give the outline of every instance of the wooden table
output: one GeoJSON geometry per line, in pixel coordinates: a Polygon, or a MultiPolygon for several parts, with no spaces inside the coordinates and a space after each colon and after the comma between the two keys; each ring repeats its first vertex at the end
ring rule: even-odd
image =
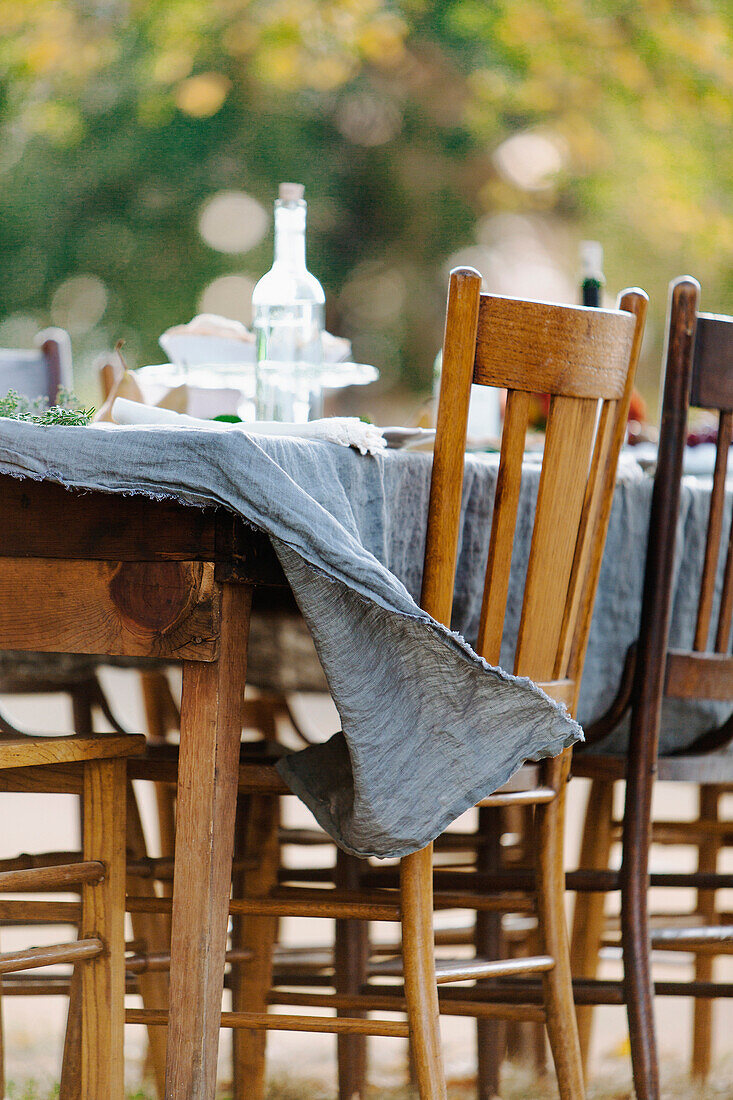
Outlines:
{"type": "Polygon", "coordinates": [[[239,758],[250,611],[255,591],[265,602],[282,603],[286,582],[268,539],[220,508],[201,509],[144,497],[69,491],[53,483],[0,478],[0,649],[182,660],[183,674],[172,929],[166,1083],[168,1100],[213,1100],[215,1092],[239,758]]]}

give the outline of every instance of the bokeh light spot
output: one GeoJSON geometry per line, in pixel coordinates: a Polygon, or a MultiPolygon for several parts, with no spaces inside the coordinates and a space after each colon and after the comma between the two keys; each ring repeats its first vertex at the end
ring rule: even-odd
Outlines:
{"type": "Polygon", "coordinates": [[[398,319],[404,307],[406,296],[406,283],[403,275],[399,270],[386,267],[378,262],[367,262],[358,266],[352,273],[342,290],[340,300],[345,315],[350,323],[358,328],[384,325],[388,325],[398,319]]]}
{"type": "Polygon", "coordinates": [[[33,346],[34,339],[41,326],[38,318],[30,314],[22,312],[18,312],[10,315],[0,322],[0,345],[7,347],[25,348],[33,346]]]}
{"type": "Polygon", "coordinates": [[[239,273],[222,276],[212,281],[204,290],[199,300],[199,312],[212,313],[248,324],[251,324],[252,314],[251,299],[255,281],[243,274],[239,273]]]}
{"type": "Polygon", "coordinates": [[[79,275],[66,280],[56,289],[51,302],[51,316],[54,323],[65,329],[72,335],[79,335],[89,332],[99,321],[106,310],[108,297],[105,285],[98,277],[91,275],[79,275]]]}
{"type": "Polygon", "coordinates": [[[372,94],[366,93],[354,93],[343,98],[336,115],[336,125],[341,134],[348,140],[355,144],[367,147],[375,147],[390,141],[400,132],[402,125],[402,115],[397,105],[372,94]]]}
{"type": "Polygon", "coordinates": [[[230,81],[221,74],[210,72],[190,77],[182,82],[178,87],[176,95],[176,104],[182,112],[196,118],[207,118],[216,114],[223,104],[230,89],[230,81]]]}
{"type": "Polygon", "coordinates": [[[201,237],[209,246],[217,251],[227,253],[243,253],[254,247],[264,238],[269,226],[269,215],[262,205],[249,195],[240,191],[221,191],[208,200],[200,212],[198,226],[201,237]]]}
{"type": "Polygon", "coordinates": [[[566,151],[560,139],[552,135],[536,131],[526,131],[511,136],[499,145],[494,154],[494,163],[506,180],[525,191],[542,191],[550,188],[555,184],[556,178],[563,168],[566,160],[566,151]]]}

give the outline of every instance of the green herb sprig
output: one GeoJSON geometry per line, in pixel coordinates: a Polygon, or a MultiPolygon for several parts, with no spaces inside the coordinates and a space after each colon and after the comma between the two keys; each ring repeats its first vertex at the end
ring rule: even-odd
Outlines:
{"type": "Polygon", "coordinates": [[[44,425],[87,426],[90,423],[95,411],[93,407],[85,408],[73,393],[63,388],[59,388],[56,404],[49,407],[46,398],[39,398],[33,401],[13,390],[9,390],[5,396],[0,398],[0,416],[25,422],[44,425]]]}

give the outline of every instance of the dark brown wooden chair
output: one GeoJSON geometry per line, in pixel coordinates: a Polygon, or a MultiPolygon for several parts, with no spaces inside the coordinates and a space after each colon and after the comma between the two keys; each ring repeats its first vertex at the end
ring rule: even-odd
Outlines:
{"type": "MultiPolygon", "coordinates": [[[[697,998],[693,1071],[702,1077],[709,1069],[711,998],[733,995],[733,986],[711,982],[714,955],[733,952],[733,924],[715,921],[715,888],[733,885],[733,876],[715,874],[716,856],[725,836],[717,819],[718,799],[724,784],[733,784],[733,754],[717,751],[729,744],[733,731],[731,721],[701,737],[687,749],[666,757],[658,754],[661,707],[664,698],[733,701],[733,658],[730,654],[730,632],[733,609],[733,531],[722,537],[726,471],[733,432],[733,319],[698,313],[699,285],[687,276],[672,283],[667,338],[666,370],[657,466],[654,483],[639,639],[629,654],[623,683],[609,713],[586,732],[588,745],[574,757],[573,774],[592,779],[579,871],[567,877],[569,885],[582,890],[576,901],[573,941],[573,966],[579,1005],[627,1002],[635,1085],[639,1100],[658,1100],[659,1078],[653,1018],[653,993],[697,998]],[[677,521],[689,408],[715,409],[719,414],[717,451],[694,638],[689,650],[668,649],[677,521]],[[700,853],[696,874],[649,874],[649,851],[653,837],[652,796],[655,780],[699,784],[701,819],[686,826],[679,822],[660,823],[656,839],[696,844],[700,853]],[[604,891],[620,890],[624,983],[593,982],[604,937],[604,891]],[[667,928],[661,916],[650,930],[647,894],[649,886],[689,886],[699,891],[696,911],[667,928]],[[689,952],[696,956],[695,981],[653,983],[650,947],[689,952]],[[615,728],[630,713],[628,755],[601,755],[592,745],[615,728]],[[618,780],[627,781],[623,822],[613,822],[613,789],[618,780]],[[622,863],[620,872],[608,870],[611,841],[621,835],[622,863]],[[715,595],[721,553],[725,558],[721,599],[715,595]]],[[[585,1056],[589,1049],[592,1008],[579,1009],[581,1043],[585,1056]]]]}
{"type": "MultiPolygon", "coordinates": [[[[123,1026],[124,1022],[125,799],[125,758],[141,751],[144,738],[124,736],[14,737],[0,735],[0,799],[5,791],[80,793],[84,809],[81,859],[49,862],[27,856],[4,861],[0,870],[0,911],[3,921],[29,925],[49,922],[77,924],[80,932],[76,941],[0,953],[0,975],[16,975],[16,990],[38,991],[43,987],[33,980],[37,968],[72,963],[79,978],[79,1042],[81,1053],[75,1096],[124,1100],[123,1026]],[[81,902],[4,897],[8,894],[46,893],[60,890],[80,891],[81,902]]],[[[0,1066],[0,1092],[4,1091],[0,1066]]]]}

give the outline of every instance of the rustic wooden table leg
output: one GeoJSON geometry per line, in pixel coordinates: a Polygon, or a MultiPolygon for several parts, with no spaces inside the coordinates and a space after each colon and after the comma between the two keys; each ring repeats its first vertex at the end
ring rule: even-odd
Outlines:
{"type": "Polygon", "coordinates": [[[237,789],[242,706],[245,682],[251,587],[226,584],[222,592],[220,660],[209,664],[184,661],[173,903],[169,1017],[165,1100],[214,1100],[227,931],[237,789]]]}

